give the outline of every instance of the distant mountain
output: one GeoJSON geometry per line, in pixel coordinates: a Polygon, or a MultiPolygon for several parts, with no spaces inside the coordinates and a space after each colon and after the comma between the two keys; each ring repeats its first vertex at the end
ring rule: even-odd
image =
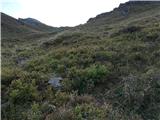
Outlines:
{"type": "Polygon", "coordinates": [[[49,26],[35,19],[31,18],[22,19],[22,18],[17,19],[10,16],[4,13],[1,13],[1,20],[2,32],[2,36],[3,38],[18,37],[26,36],[34,34],[41,34],[43,33],[54,32],[62,31],[66,28],[58,28],[49,26]]]}
{"type": "Polygon", "coordinates": [[[49,26],[35,19],[31,18],[28,18],[24,19],[20,18],[17,20],[33,28],[34,29],[41,31],[45,31],[43,32],[48,31],[52,31],[56,29],[57,29],[57,28],[49,26]]]}
{"type": "Polygon", "coordinates": [[[41,24],[39,23],[44,24],[39,21],[33,18],[28,18],[24,19],[22,18],[17,19],[19,20],[29,24],[34,25],[41,24]]]}
{"type": "Polygon", "coordinates": [[[1,13],[1,19],[2,33],[2,37],[16,37],[18,35],[26,34],[30,34],[40,32],[27,25],[8,15],[4,14],[6,13],[1,13]]]}

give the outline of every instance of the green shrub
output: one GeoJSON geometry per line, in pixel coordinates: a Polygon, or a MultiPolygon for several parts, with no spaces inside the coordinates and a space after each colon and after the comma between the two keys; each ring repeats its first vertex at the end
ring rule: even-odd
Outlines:
{"type": "Polygon", "coordinates": [[[95,65],[91,66],[85,69],[86,74],[86,78],[91,79],[93,79],[94,82],[101,82],[100,79],[102,79],[103,81],[103,79],[106,75],[106,74],[110,73],[109,72],[106,67],[107,66],[101,65],[95,65]]]}
{"type": "Polygon", "coordinates": [[[74,106],[82,104],[87,104],[94,103],[96,100],[93,96],[85,94],[86,95],[77,95],[77,92],[76,94],[72,94],[69,102],[69,105],[74,106]]]}
{"type": "Polygon", "coordinates": [[[76,120],[74,118],[72,109],[64,107],[58,107],[60,108],[56,111],[46,116],[45,120],[76,120]]]}
{"type": "Polygon", "coordinates": [[[159,34],[156,30],[156,32],[149,32],[146,36],[145,41],[149,42],[153,42],[158,41],[159,34]]]}
{"type": "Polygon", "coordinates": [[[58,91],[55,95],[54,103],[58,106],[60,106],[64,105],[69,101],[70,97],[70,95],[64,92],[62,92],[58,91]]]}
{"type": "Polygon", "coordinates": [[[130,33],[139,32],[141,29],[141,27],[137,26],[129,26],[125,28],[124,28],[119,31],[119,33],[130,33]]]}
{"type": "Polygon", "coordinates": [[[40,105],[35,103],[34,103],[31,105],[31,109],[28,110],[27,115],[27,120],[42,120],[42,112],[40,110],[40,105]]]}
{"type": "Polygon", "coordinates": [[[30,50],[23,50],[19,52],[18,51],[18,56],[21,57],[26,57],[27,58],[31,56],[32,55],[32,51],[30,50]]]}
{"type": "Polygon", "coordinates": [[[43,56],[39,59],[34,59],[28,62],[26,66],[25,67],[26,70],[33,71],[41,72],[46,73],[50,73],[54,71],[58,71],[57,70],[59,63],[60,62],[56,59],[47,57],[48,56],[43,56]]]}
{"type": "Polygon", "coordinates": [[[11,102],[15,104],[21,104],[28,103],[34,100],[36,100],[36,99],[38,96],[37,87],[36,89],[35,82],[33,81],[30,83],[28,83],[24,81],[19,79],[20,80],[16,80],[12,82],[10,92],[9,94],[10,98],[9,97],[10,101],[11,102]]]}
{"type": "MultiPolygon", "coordinates": [[[[105,78],[108,76],[109,72],[105,66],[103,65],[91,65],[91,66],[84,69],[80,69],[72,68],[70,69],[68,75],[69,81],[73,90],[78,90],[79,93],[83,93],[88,91],[88,92],[93,89],[96,84],[103,83],[105,78]]],[[[64,81],[68,84],[69,84],[68,81],[64,81]]]]}
{"type": "Polygon", "coordinates": [[[146,81],[146,83],[143,82],[144,85],[145,83],[145,87],[141,86],[139,87],[142,89],[143,89],[145,94],[144,95],[144,100],[142,104],[141,105],[140,111],[139,111],[145,119],[153,119],[158,120],[160,116],[160,112],[159,114],[160,108],[159,109],[160,99],[160,71],[159,69],[154,67],[155,68],[150,68],[142,77],[142,79],[146,81]]]}
{"type": "Polygon", "coordinates": [[[107,61],[111,60],[113,52],[112,54],[112,52],[104,51],[98,51],[100,52],[96,52],[94,56],[93,56],[95,60],[100,61],[107,61]]]}
{"type": "Polygon", "coordinates": [[[1,83],[5,85],[9,85],[12,81],[19,78],[22,72],[20,69],[16,68],[12,69],[14,68],[10,68],[4,67],[6,68],[2,68],[1,77],[1,83]]]}
{"type": "Polygon", "coordinates": [[[102,110],[104,109],[97,107],[99,106],[95,106],[92,104],[84,104],[76,106],[73,110],[74,115],[74,119],[77,120],[85,120],[83,119],[92,120],[104,120],[106,116],[105,110],[102,110]]]}
{"type": "Polygon", "coordinates": [[[46,68],[44,63],[44,59],[34,59],[32,60],[27,62],[27,63],[25,67],[26,70],[33,71],[45,71],[45,67],[46,68]],[[43,64],[43,65],[42,66],[42,64],[43,64]]]}

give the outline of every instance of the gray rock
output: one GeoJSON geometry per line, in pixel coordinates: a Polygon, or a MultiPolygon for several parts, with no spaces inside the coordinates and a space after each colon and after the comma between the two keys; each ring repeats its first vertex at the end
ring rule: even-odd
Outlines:
{"type": "Polygon", "coordinates": [[[62,78],[63,77],[51,77],[49,81],[48,82],[50,85],[56,88],[58,88],[62,86],[61,84],[62,78]]]}

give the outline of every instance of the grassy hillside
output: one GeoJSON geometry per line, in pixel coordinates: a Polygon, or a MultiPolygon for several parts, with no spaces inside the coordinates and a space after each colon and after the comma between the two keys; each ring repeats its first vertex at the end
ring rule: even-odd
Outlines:
{"type": "MultiPolygon", "coordinates": [[[[86,24],[66,29],[62,31],[52,32],[28,36],[28,32],[24,37],[18,36],[18,39],[12,38],[5,40],[2,38],[2,95],[2,119],[7,120],[85,120],[160,120],[160,34],[160,2],[127,2],[110,12],[101,14],[96,17],[89,20],[86,24]],[[55,84],[59,80],[56,78],[62,78],[60,82],[55,84]],[[49,81],[54,81],[54,85],[49,83],[49,81]]],[[[2,24],[2,34],[6,34],[4,30],[7,26],[2,24]]]]}

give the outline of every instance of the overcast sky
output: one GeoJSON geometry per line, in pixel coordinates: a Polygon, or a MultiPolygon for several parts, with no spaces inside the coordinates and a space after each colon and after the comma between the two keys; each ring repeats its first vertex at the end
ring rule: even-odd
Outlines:
{"type": "Polygon", "coordinates": [[[58,27],[61,26],[74,26],[85,23],[89,18],[94,17],[98,14],[99,14],[110,11],[114,8],[117,7],[120,3],[124,3],[130,0],[0,0],[1,2],[1,12],[3,12],[7,14],[16,18],[25,18],[29,17],[34,18],[40,21],[49,25],[58,27]]]}

